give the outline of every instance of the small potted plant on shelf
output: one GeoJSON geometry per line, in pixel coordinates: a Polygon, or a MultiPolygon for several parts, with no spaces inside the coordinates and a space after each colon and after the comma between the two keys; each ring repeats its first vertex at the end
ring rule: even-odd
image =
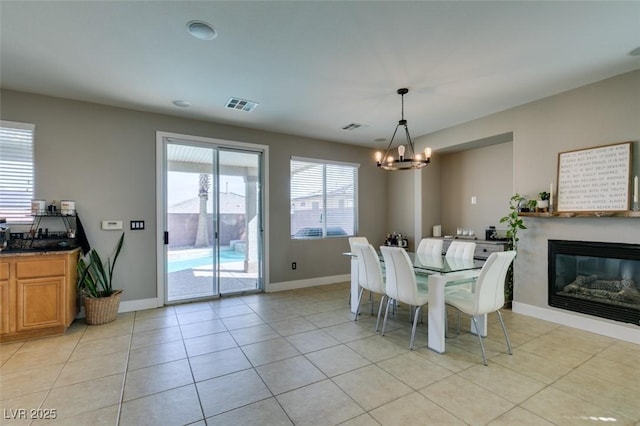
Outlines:
{"type": "Polygon", "coordinates": [[[83,258],[79,259],[77,267],[78,275],[78,287],[82,295],[85,308],[86,320],[87,324],[94,325],[103,324],[114,321],[117,316],[121,296],[123,289],[114,290],[113,285],[113,274],[116,262],[122,248],[124,240],[124,231],[117,244],[112,257],[107,258],[107,262],[103,262],[99,254],[95,249],[91,249],[87,257],[87,262],[83,258]]]}
{"type": "Polygon", "coordinates": [[[533,199],[529,200],[528,200],[526,204],[528,210],[526,211],[531,212],[535,212],[537,207],[537,200],[533,199]]]}
{"type": "Polygon", "coordinates": [[[537,210],[543,212],[547,212],[549,207],[550,193],[543,191],[538,194],[539,198],[539,200],[537,200],[537,210]]]}

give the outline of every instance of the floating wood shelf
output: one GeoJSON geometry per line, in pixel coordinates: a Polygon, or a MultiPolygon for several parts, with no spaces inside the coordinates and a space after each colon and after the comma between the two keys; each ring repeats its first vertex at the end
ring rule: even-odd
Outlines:
{"type": "Polygon", "coordinates": [[[563,218],[569,218],[574,217],[578,218],[585,217],[636,217],[640,218],[640,211],[618,211],[614,212],[610,211],[597,211],[593,212],[556,212],[552,213],[546,212],[524,212],[518,213],[518,216],[525,217],[533,217],[548,218],[552,217],[563,218]]]}

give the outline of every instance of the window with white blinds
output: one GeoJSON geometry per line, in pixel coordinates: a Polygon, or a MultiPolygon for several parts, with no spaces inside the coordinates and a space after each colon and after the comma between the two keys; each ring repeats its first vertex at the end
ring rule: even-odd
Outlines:
{"type": "Polygon", "coordinates": [[[32,221],[31,212],[31,202],[34,192],[34,135],[35,125],[26,123],[20,123],[5,121],[0,121],[0,217],[6,217],[8,223],[27,223],[32,221]]]}
{"type": "Polygon", "coordinates": [[[292,157],[290,164],[290,203],[291,237],[295,239],[349,236],[355,235],[357,227],[357,188],[358,164],[332,162],[320,160],[292,157]]]}

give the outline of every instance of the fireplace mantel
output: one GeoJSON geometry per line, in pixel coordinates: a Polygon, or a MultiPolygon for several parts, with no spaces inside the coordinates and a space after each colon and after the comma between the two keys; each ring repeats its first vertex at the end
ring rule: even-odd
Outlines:
{"type": "Polygon", "coordinates": [[[640,218],[640,211],[618,211],[614,212],[604,211],[598,211],[596,212],[555,212],[551,213],[547,212],[524,212],[518,213],[518,216],[524,217],[547,218],[564,218],[607,217],[630,218],[640,218]]]}

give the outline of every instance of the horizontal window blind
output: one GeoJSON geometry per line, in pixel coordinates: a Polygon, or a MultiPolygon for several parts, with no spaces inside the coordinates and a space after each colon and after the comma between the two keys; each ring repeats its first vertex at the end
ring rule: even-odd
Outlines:
{"type": "Polygon", "coordinates": [[[34,192],[34,134],[35,126],[31,124],[0,121],[0,217],[6,217],[8,223],[26,223],[32,221],[31,212],[31,202],[34,192]]]}
{"type": "Polygon", "coordinates": [[[354,235],[356,230],[357,208],[357,176],[358,166],[346,163],[328,162],[311,159],[292,158],[290,165],[290,192],[291,238],[312,238],[354,235]]]}

